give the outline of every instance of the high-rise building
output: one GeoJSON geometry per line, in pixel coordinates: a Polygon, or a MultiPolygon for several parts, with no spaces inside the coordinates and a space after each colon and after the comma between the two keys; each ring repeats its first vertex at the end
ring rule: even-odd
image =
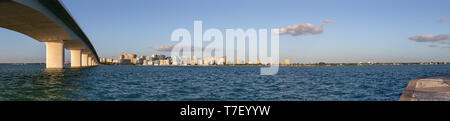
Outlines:
{"type": "Polygon", "coordinates": [[[163,60],[167,57],[165,55],[159,54],[154,54],[156,55],[152,55],[152,59],[155,60],[163,60]]]}
{"type": "Polygon", "coordinates": [[[182,64],[180,63],[181,59],[180,58],[176,56],[172,56],[172,65],[178,65],[182,64]]]}
{"type": "Polygon", "coordinates": [[[197,63],[197,57],[196,56],[192,56],[190,60],[190,65],[196,65],[197,63]]]}
{"type": "Polygon", "coordinates": [[[136,54],[121,54],[121,56],[120,54],[118,58],[119,64],[120,64],[124,65],[133,63],[136,64],[137,56],[136,54]]]}
{"type": "Polygon", "coordinates": [[[154,59],[150,56],[146,56],[145,59],[145,60],[152,61],[154,59]]]}
{"type": "Polygon", "coordinates": [[[164,60],[160,60],[160,65],[161,65],[165,66],[170,65],[170,60],[168,59],[164,60]]]}
{"type": "Polygon", "coordinates": [[[290,63],[290,59],[285,59],[284,64],[289,65],[290,63]]]}
{"type": "Polygon", "coordinates": [[[107,60],[106,58],[106,63],[113,63],[114,60],[110,58],[108,58],[107,60]]]}
{"type": "Polygon", "coordinates": [[[222,56],[224,57],[219,58],[216,62],[217,65],[222,65],[226,64],[226,56],[222,56]]]}
{"type": "Polygon", "coordinates": [[[100,58],[100,63],[105,63],[106,62],[106,58],[100,58]]]}

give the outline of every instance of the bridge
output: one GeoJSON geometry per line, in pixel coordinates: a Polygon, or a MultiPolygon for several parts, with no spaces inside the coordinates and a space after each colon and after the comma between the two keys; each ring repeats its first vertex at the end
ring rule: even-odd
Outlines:
{"type": "Polygon", "coordinates": [[[0,0],[0,27],[1,27],[18,32],[28,36],[40,42],[44,42],[46,46],[46,69],[60,69],[64,68],[64,49],[70,50],[71,56],[71,68],[76,68],[94,66],[99,65],[99,59],[95,49],[88,38],[62,3],[58,0],[0,0]]]}

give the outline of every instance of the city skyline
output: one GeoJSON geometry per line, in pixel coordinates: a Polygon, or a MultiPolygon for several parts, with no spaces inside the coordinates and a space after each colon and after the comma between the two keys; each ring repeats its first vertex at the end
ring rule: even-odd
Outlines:
{"type": "MultiPolygon", "coordinates": [[[[100,57],[113,58],[122,53],[135,53],[139,55],[165,54],[170,55],[164,48],[177,43],[170,41],[170,33],[177,28],[185,28],[192,29],[192,22],[201,19],[204,23],[204,29],[211,28],[217,28],[223,30],[230,28],[280,28],[285,31],[280,37],[280,60],[290,59],[294,63],[337,62],[409,62],[450,62],[450,46],[449,42],[450,26],[448,22],[450,16],[441,11],[449,11],[448,5],[450,1],[438,0],[431,2],[418,0],[414,1],[339,1],[320,2],[310,1],[266,1],[262,2],[250,1],[181,1],[173,2],[151,1],[146,0],[129,2],[125,1],[80,0],[74,1],[62,0],[72,15],[78,22],[97,49],[100,57]]],[[[19,33],[1,28],[0,35],[2,40],[14,40],[0,46],[1,63],[16,62],[45,62],[45,45],[19,33]]],[[[70,52],[66,50],[66,60],[70,60],[70,52]]]]}
{"type": "Polygon", "coordinates": [[[241,58],[236,58],[232,60],[227,59],[227,56],[217,57],[200,57],[194,56],[190,57],[182,56],[169,56],[161,54],[144,55],[140,55],[129,53],[121,54],[115,58],[100,58],[100,63],[107,65],[131,65],[154,66],[227,66],[231,65],[233,66],[238,65],[236,66],[243,65],[258,65],[267,66],[271,65],[290,66],[336,66],[355,65],[359,66],[374,65],[432,65],[449,64],[450,62],[376,62],[370,61],[366,62],[346,63],[328,63],[324,62],[306,63],[291,63],[290,59],[286,59],[277,61],[272,61],[272,59],[267,60],[262,62],[260,58],[256,58],[256,60],[245,60],[241,58]]]}
{"type": "Polygon", "coordinates": [[[117,58],[100,58],[100,63],[108,65],[147,65],[151,65],[160,66],[158,65],[167,66],[171,65],[178,66],[184,66],[191,65],[189,66],[197,65],[201,65],[205,66],[212,65],[281,65],[287,65],[291,64],[290,59],[280,60],[276,61],[276,60],[271,58],[267,60],[263,60],[257,57],[256,60],[247,59],[240,58],[236,58],[232,60],[227,59],[227,56],[215,57],[201,57],[193,56],[189,57],[185,56],[168,56],[161,54],[154,54],[150,56],[148,55],[140,55],[128,53],[129,54],[120,54],[117,58]]]}

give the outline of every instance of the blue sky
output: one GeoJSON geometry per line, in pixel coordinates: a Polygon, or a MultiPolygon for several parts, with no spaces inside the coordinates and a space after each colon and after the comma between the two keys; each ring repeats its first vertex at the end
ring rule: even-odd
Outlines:
{"type": "MultiPolygon", "coordinates": [[[[289,58],[293,62],[307,63],[320,62],[364,62],[368,61],[383,62],[411,62],[434,61],[450,61],[448,38],[441,39],[444,43],[431,42],[432,38],[439,35],[445,36],[450,34],[450,22],[445,22],[446,19],[450,19],[450,1],[446,0],[317,0],[224,0],[220,1],[216,0],[131,0],[62,0],[75,19],[87,35],[101,57],[115,57],[122,53],[135,53],[139,55],[149,55],[158,53],[169,54],[164,52],[154,51],[157,46],[176,44],[170,41],[171,32],[178,28],[186,28],[193,31],[193,21],[198,20],[203,21],[203,29],[214,28],[223,30],[241,28],[246,29],[253,28],[257,29],[264,28],[282,28],[288,25],[305,24],[309,23],[318,27],[323,25],[324,29],[321,34],[295,36],[283,34],[280,38],[280,53],[281,59],[289,58]],[[409,37],[424,35],[422,34],[432,34],[431,38],[425,38],[424,42],[409,37]],[[321,22],[326,19],[335,21],[329,24],[321,22]]],[[[0,46],[0,62],[45,62],[45,45],[19,33],[4,29],[0,29],[0,40],[5,41],[0,46]]],[[[65,55],[70,56],[67,50],[65,55]]]]}

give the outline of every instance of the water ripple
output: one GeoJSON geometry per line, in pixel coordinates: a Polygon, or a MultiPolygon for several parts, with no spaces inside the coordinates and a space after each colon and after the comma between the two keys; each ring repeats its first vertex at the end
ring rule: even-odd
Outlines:
{"type": "Polygon", "coordinates": [[[359,101],[366,101],[370,100],[381,101],[397,100],[410,80],[415,78],[450,74],[450,65],[431,65],[427,66],[337,66],[327,67],[323,66],[313,67],[281,67],[279,73],[274,76],[259,76],[259,66],[196,67],[181,67],[121,66],[102,66],[83,69],[68,69],[57,71],[45,70],[43,66],[0,66],[0,100],[106,100],[118,101],[123,100],[162,101],[185,100],[226,100],[231,101],[250,100],[265,101],[278,100],[311,101],[315,100],[324,101],[330,100],[359,101]]]}

